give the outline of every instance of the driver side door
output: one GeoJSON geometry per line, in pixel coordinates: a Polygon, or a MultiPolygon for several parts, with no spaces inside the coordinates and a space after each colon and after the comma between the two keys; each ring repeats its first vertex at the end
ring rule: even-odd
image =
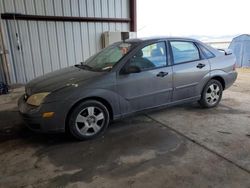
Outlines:
{"type": "Polygon", "coordinates": [[[134,66],[139,68],[140,72],[136,73],[122,73],[118,74],[117,79],[117,92],[120,96],[120,105],[122,114],[126,114],[146,109],[163,105],[169,103],[171,99],[173,86],[172,83],[172,68],[168,64],[167,49],[165,41],[161,41],[163,42],[159,42],[147,45],[138,50],[132,58],[126,63],[125,67],[134,66]]]}

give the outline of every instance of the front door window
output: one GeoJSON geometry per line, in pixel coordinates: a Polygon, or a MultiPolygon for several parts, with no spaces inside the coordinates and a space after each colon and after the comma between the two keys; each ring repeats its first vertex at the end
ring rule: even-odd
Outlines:
{"type": "Polygon", "coordinates": [[[130,65],[139,67],[141,70],[141,71],[153,69],[166,66],[167,64],[166,53],[166,49],[165,42],[160,42],[152,44],[151,44],[137,51],[137,52],[132,58],[130,62],[130,65]]]}

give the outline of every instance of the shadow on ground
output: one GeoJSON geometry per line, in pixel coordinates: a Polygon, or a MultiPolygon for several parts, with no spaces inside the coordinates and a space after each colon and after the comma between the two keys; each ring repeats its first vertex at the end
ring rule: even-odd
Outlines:
{"type": "Polygon", "coordinates": [[[1,127],[0,134],[0,143],[3,147],[4,143],[8,143],[15,141],[16,147],[10,146],[6,144],[6,147],[1,148],[1,155],[17,148],[19,144],[23,147],[30,147],[35,149],[33,157],[37,158],[34,168],[43,168],[44,161],[47,159],[61,171],[76,171],[72,174],[65,174],[59,175],[49,180],[48,186],[64,186],[71,182],[83,181],[86,182],[91,182],[94,176],[117,177],[121,178],[123,177],[132,176],[153,166],[157,168],[164,162],[165,164],[170,163],[173,156],[183,155],[186,149],[184,140],[175,134],[159,124],[144,116],[129,118],[112,123],[105,135],[93,140],[78,142],[65,134],[43,134],[35,133],[27,129],[22,122],[17,111],[13,110],[0,112],[0,122],[4,122],[1,127]]]}

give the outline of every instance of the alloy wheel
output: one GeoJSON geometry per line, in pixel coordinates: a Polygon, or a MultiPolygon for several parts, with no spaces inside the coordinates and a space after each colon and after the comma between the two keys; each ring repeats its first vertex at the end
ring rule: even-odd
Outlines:
{"type": "Polygon", "coordinates": [[[80,111],[76,117],[75,124],[77,131],[81,134],[85,136],[91,136],[96,134],[101,130],[105,123],[105,119],[104,112],[99,108],[94,106],[90,106],[85,108],[81,111],[80,111]]]}
{"type": "Polygon", "coordinates": [[[214,83],[210,85],[207,90],[206,94],[205,98],[206,97],[207,104],[208,103],[212,105],[216,103],[217,103],[218,99],[219,100],[221,93],[219,85],[218,85],[215,83],[214,83]]]}

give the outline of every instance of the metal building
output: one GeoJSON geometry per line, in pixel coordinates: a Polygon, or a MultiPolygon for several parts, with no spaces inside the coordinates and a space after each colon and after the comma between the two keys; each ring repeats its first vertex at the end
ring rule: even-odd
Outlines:
{"type": "Polygon", "coordinates": [[[4,80],[9,83],[25,83],[36,77],[52,71],[78,63],[84,60],[101,49],[101,34],[106,31],[136,31],[136,0],[0,0],[0,11],[1,15],[0,26],[0,48],[1,52],[0,63],[0,81],[4,80]]]}
{"type": "Polygon", "coordinates": [[[230,44],[229,48],[233,51],[235,56],[236,56],[236,63],[237,67],[250,67],[250,35],[248,34],[243,34],[234,38],[230,44]]]}

